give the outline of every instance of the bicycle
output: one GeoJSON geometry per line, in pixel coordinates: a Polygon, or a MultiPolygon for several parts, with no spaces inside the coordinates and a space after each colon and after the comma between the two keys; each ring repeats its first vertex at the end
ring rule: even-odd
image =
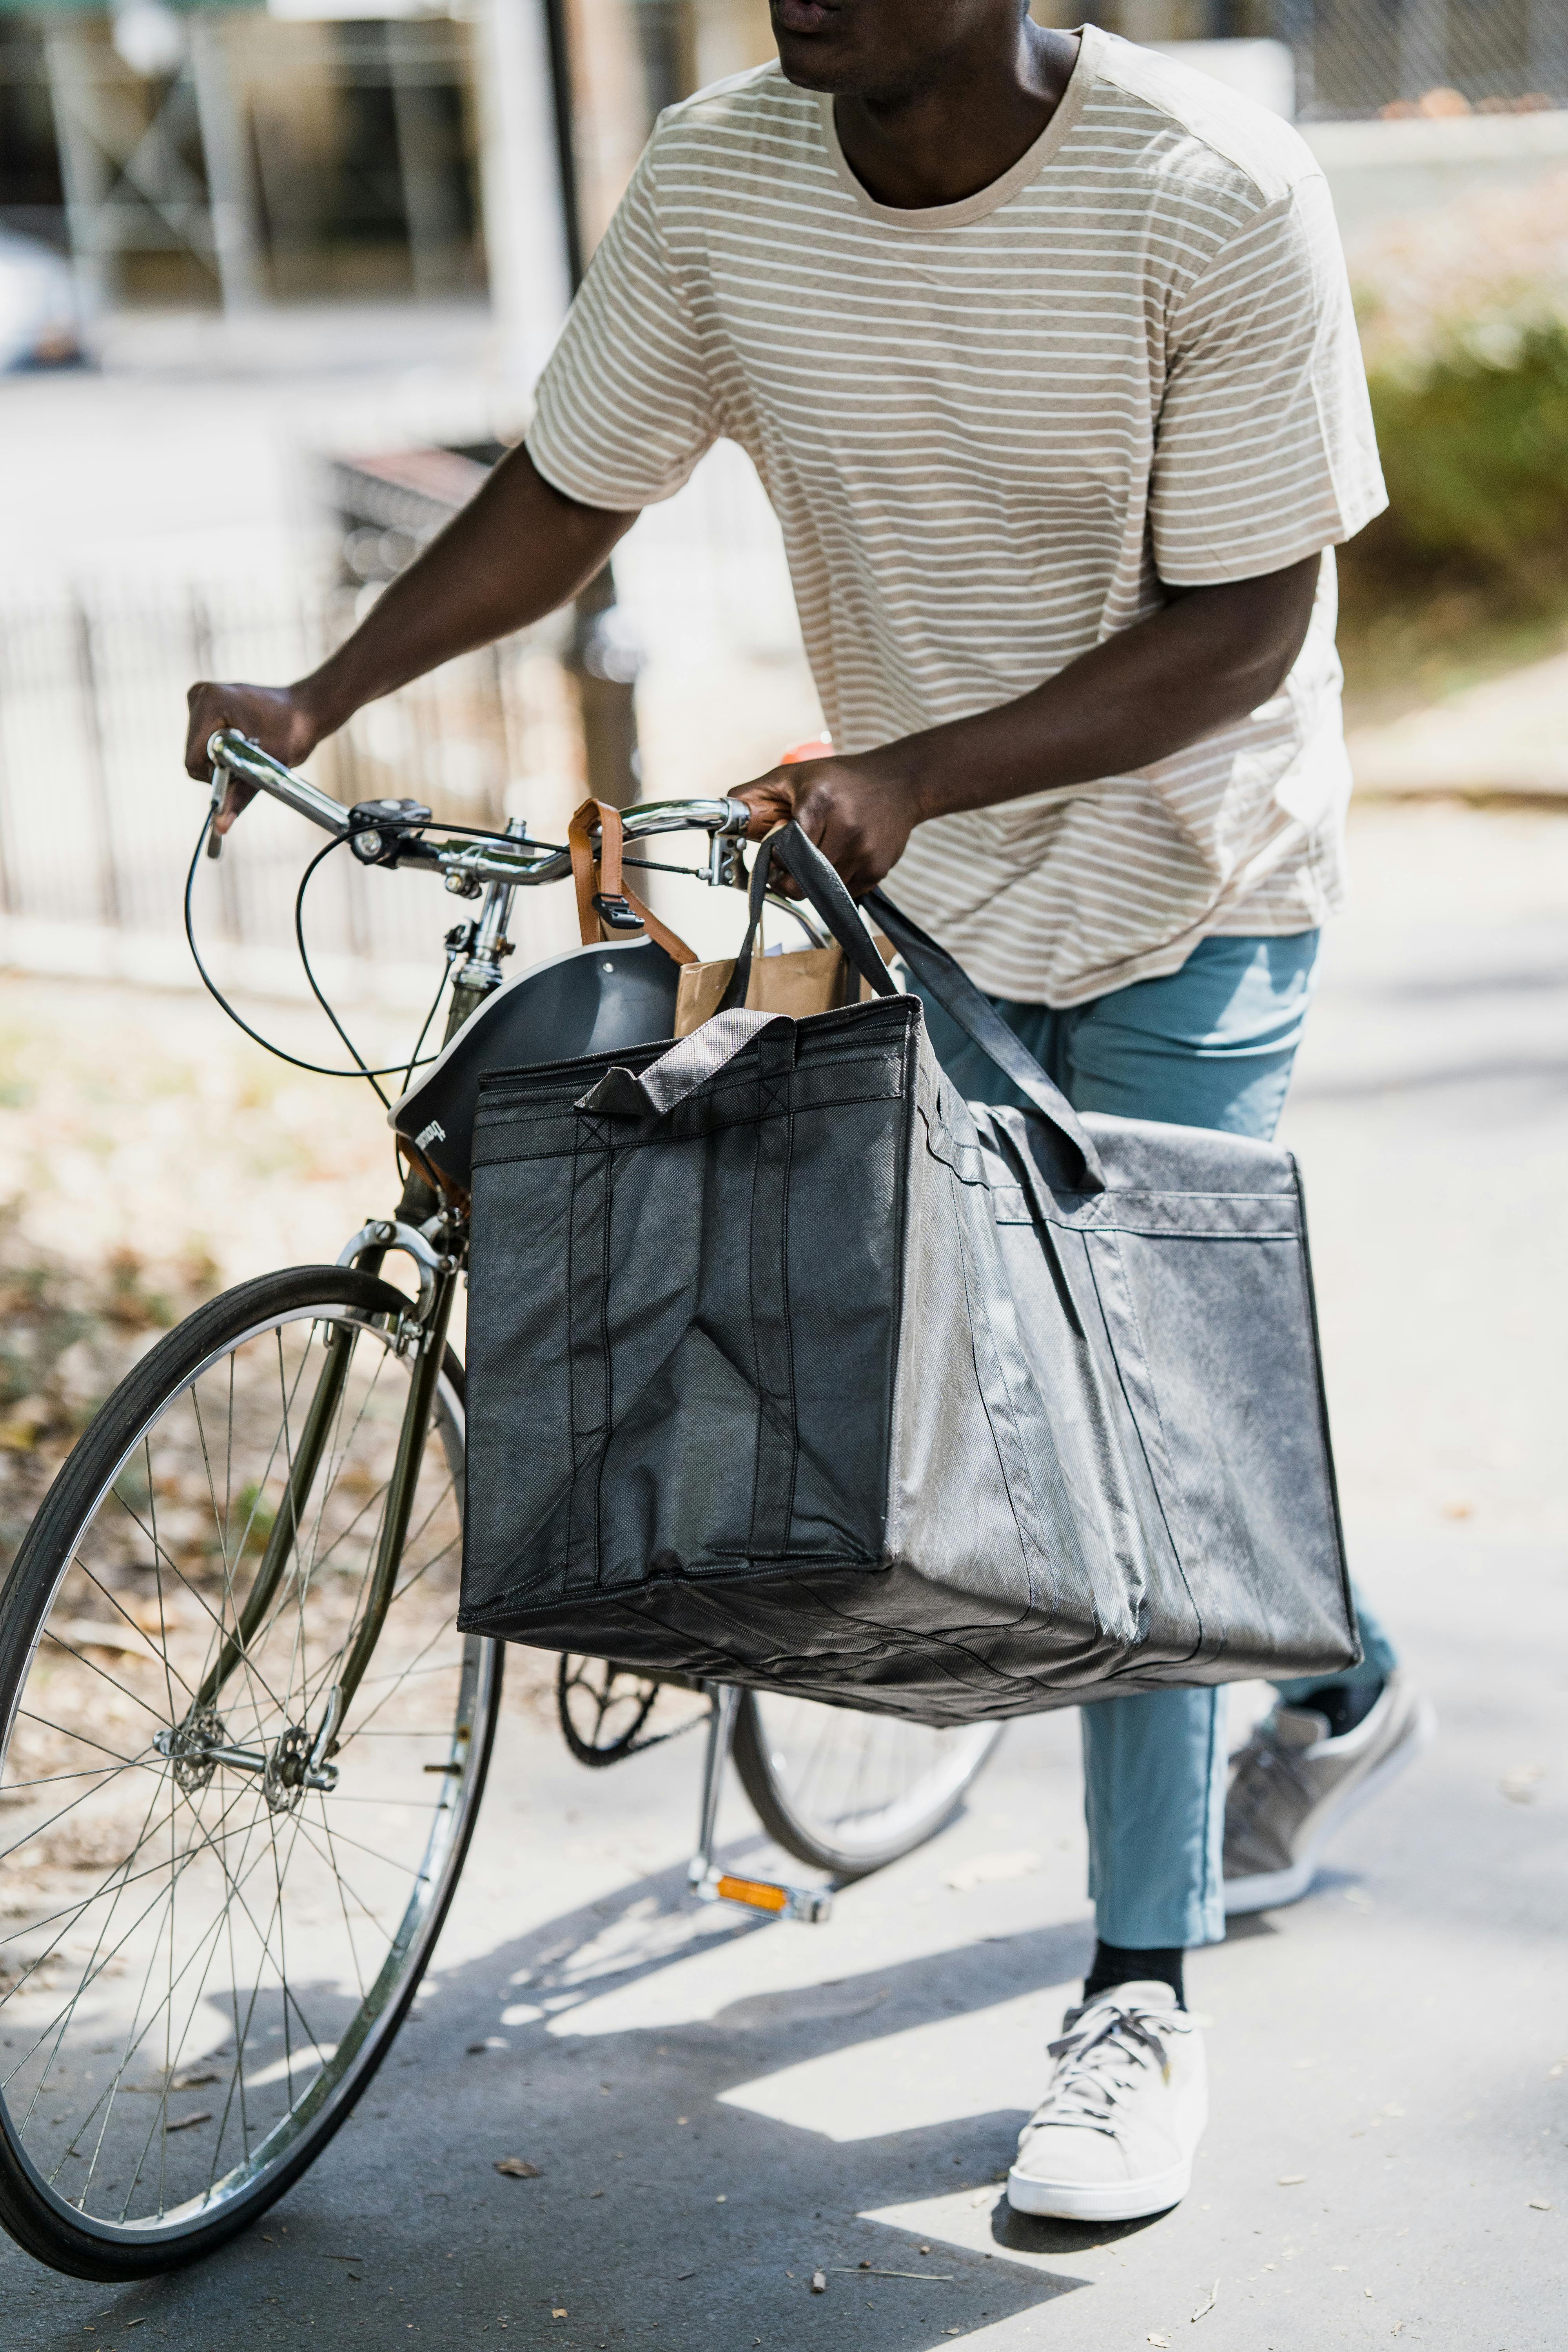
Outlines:
{"type": "MultiPolygon", "coordinates": [[[[297,1266],[239,1284],[163,1336],[105,1401],[44,1497],[0,1597],[0,1851],[9,1883],[0,1923],[0,2221],[33,2255],[66,2273],[112,2282],[153,2274],[200,2258],[253,2222],[317,2158],[360,2099],[407,2012],[449,1905],[475,1826],[500,1706],[502,1648],[456,1629],[464,1441],[464,1370],[446,1335],[466,1257],[466,1155],[479,1070],[670,1034],[677,972],[640,901],[605,859],[592,899],[607,937],[504,981],[514,894],[574,872],[573,845],[531,842],[523,824],[437,840],[427,807],[383,800],[348,810],[231,731],[211,740],[215,806],[228,776],[271,794],[332,836],[306,869],[295,920],[311,872],[339,845],[367,866],[418,866],[479,908],[447,935],[445,1044],[390,1108],[407,1170],[396,1212],[353,1234],[334,1265],[297,1266]],[[413,1262],[416,1297],[384,1279],[394,1254],[413,1262]]],[[[708,1734],[691,1894],[807,1920],[825,1916],[833,1889],[734,1877],[714,1860],[716,1806],[730,1758],[765,1831],[787,1852],[842,1885],[914,1849],[950,1819],[1000,1736],[993,1726],[937,1732],[790,1698],[706,1685],[708,1734]]],[[[581,1759],[603,1767],[643,1749],[659,1685],[601,1661],[561,1660],[556,1691],[563,1730],[581,1759]]],[[[708,834],[708,881],[742,885],[743,803],[699,800],[639,805],[623,819],[628,843],[687,829],[708,834]]]]}

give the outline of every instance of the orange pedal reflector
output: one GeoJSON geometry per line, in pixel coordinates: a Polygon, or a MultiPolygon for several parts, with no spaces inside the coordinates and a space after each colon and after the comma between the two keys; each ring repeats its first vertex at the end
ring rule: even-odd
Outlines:
{"type": "Polygon", "coordinates": [[[770,1883],[747,1880],[722,1874],[716,1881],[715,1891],[720,1898],[771,1912],[782,1913],[789,1907],[789,1894],[785,1888],[770,1883]]]}

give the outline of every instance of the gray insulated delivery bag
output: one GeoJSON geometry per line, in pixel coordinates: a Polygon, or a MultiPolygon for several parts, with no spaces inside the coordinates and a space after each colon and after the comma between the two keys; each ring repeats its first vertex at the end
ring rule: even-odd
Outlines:
{"type": "Polygon", "coordinates": [[[684,1040],[486,1076],[474,1155],[463,1628],[640,1667],[778,1689],[937,1725],[1009,1716],[1142,1687],[1337,1672],[1359,1655],[1336,1507],[1299,1176],[1289,1153],[1249,1139],[1075,1111],[954,963],[879,893],[866,906],[921,982],[1025,1092],[1027,1111],[965,1105],[932,1055],[918,997],[897,993],[848,892],[795,827],[772,842],[876,996],[802,1020],[724,1010],[684,1040]]]}

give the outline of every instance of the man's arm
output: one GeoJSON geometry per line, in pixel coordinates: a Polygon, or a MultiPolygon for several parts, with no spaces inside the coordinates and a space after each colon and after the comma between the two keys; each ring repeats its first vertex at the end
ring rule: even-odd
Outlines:
{"type": "Polygon", "coordinates": [[[779,819],[795,816],[858,895],[874,887],[897,862],[915,824],[931,817],[1140,770],[1239,719],[1278,693],[1305,643],[1321,560],[1315,555],[1275,573],[1218,585],[1167,589],[1163,610],[1106,641],[1026,695],[999,707],[860,754],[803,762],[775,770],[738,791],[755,811],[752,834],[764,833],[779,819]]]}
{"type": "MultiPolygon", "coordinates": [[[[236,726],[284,762],[293,766],[365,704],[466,651],[527,625],[561,605],[597,572],[636,515],[586,507],[552,488],[521,446],[503,458],[468,505],[387,589],[354,634],[312,674],[283,688],[200,681],[190,689],[186,770],[200,780],[208,774],[205,745],[215,729],[236,726]]],[[[231,779],[215,830],[226,832],[252,794],[231,779]]]]}

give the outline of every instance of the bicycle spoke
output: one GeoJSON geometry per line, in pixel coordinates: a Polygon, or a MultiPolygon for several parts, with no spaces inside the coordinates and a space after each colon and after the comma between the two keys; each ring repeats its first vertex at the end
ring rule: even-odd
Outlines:
{"type": "Polygon", "coordinates": [[[440,1401],[414,1469],[418,1501],[394,1559],[383,1560],[395,1454],[414,1366],[370,1312],[311,1307],[271,1317],[172,1376],[162,1404],[115,1444],[80,1521],[63,1532],[30,1622],[43,1629],[4,1703],[12,1727],[0,1787],[24,1811],[0,1849],[22,1892],[0,1934],[0,1999],[10,2044],[0,2051],[0,2136],[30,2158],[30,2196],[100,2231],[135,2231],[141,2247],[241,2208],[312,2137],[332,2127],[385,2042],[371,2026],[405,1972],[422,1969],[482,1775],[491,1681],[475,1678],[479,1645],[454,1632],[460,1538],[458,1434],[440,1401]],[[309,1745],[372,1602],[378,1569],[391,1570],[359,1698],[319,1785],[309,1745]],[[211,2113],[180,2095],[212,2081],[211,2113]],[[353,1326],[353,1351],[332,1347],[331,1331],[353,1326]]]}

